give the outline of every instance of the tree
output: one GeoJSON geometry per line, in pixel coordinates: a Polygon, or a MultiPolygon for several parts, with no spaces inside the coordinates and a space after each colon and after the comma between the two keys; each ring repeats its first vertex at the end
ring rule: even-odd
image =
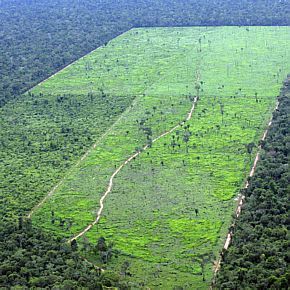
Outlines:
{"type": "Polygon", "coordinates": [[[128,274],[128,270],[130,266],[130,263],[127,261],[126,261],[122,264],[121,269],[121,275],[126,276],[128,274]]]}
{"type": "Polygon", "coordinates": [[[73,251],[77,251],[78,247],[77,241],[75,239],[71,241],[71,248],[73,251]]]}
{"type": "Polygon", "coordinates": [[[190,136],[193,134],[188,130],[187,129],[184,133],[183,138],[183,140],[186,144],[186,153],[188,153],[188,143],[190,139],[190,136]]]}
{"type": "Polygon", "coordinates": [[[51,224],[54,224],[55,222],[55,214],[53,210],[51,212],[51,224]]]}
{"type": "MultiPolygon", "coordinates": [[[[233,238],[229,248],[222,257],[222,266],[217,278],[216,289],[287,289],[287,278],[289,281],[289,271],[287,267],[289,260],[287,249],[287,231],[289,226],[285,217],[287,211],[289,186],[286,180],[289,178],[287,141],[289,133],[289,125],[285,121],[289,114],[290,104],[289,100],[290,82],[290,78],[282,90],[279,99],[280,102],[278,114],[274,114],[273,119],[272,126],[263,144],[260,161],[257,166],[257,170],[250,180],[247,189],[243,190],[242,194],[246,196],[246,203],[240,216],[235,222],[235,226],[233,230],[233,238]]],[[[249,154],[253,151],[254,143],[245,145],[249,154]]]]}
{"type": "Polygon", "coordinates": [[[104,237],[100,237],[98,240],[97,245],[97,249],[99,252],[103,252],[107,251],[108,247],[107,246],[106,241],[104,237]]]}
{"type": "Polygon", "coordinates": [[[222,123],[224,120],[223,118],[224,114],[224,104],[222,103],[220,103],[220,110],[222,117],[222,123]]]}
{"type": "Polygon", "coordinates": [[[23,227],[23,217],[20,215],[18,219],[18,228],[20,231],[23,227]]]}
{"type": "Polygon", "coordinates": [[[252,142],[247,144],[246,145],[247,153],[250,154],[253,152],[253,148],[255,148],[255,144],[252,142]]]}

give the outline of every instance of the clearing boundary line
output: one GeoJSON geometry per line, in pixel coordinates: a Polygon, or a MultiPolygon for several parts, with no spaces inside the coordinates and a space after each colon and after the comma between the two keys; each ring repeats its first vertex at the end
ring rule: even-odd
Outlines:
{"type": "MultiPolygon", "coordinates": [[[[230,229],[228,233],[218,261],[215,263],[214,268],[214,275],[212,285],[210,289],[214,289],[214,288],[216,281],[216,276],[221,267],[222,257],[225,251],[227,251],[230,245],[232,239],[233,233],[232,229],[235,225],[235,221],[234,221],[230,228],[230,229]]],[[[258,162],[260,158],[260,151],[262,150],[262,146],[260,144],[258,147],[258,151],[255,158],[253,165],[249,174],[249,178],[253,176],[256,170],[258,162]]],[[[278,110],[279,105],[279,101],[277,100],[276,106],[273,112],[269,122],[265,130],[261,139],[261,141],[265,141],[266,138],[270,127],[271,127],[273,119],[273,113],[278,110]]],[[[245,199],[245,195],[240,195],[238,199],[236,211],[235,212],[236,218],[239,218],[245,199]]],[[[247,189],[249,186],[249,181],[247,180],[245,184],[244,189],[247,189]]]]}
{"type": "MultiPolygon", "coordinates": [[[[65,175],[48,193],[38,204],[34,206],[27,216],[29,220],[34,214],[55,192],[59,188],[74,169],[84,160],[85,160],[88,155],[92,150],[96,148],[99,143],[109,134],[116,125],[124,116],[127,113],[133,108],[137,101],[138,97],[143,96],[150,88],[154,86],[154,82],[145,90],[143,94],[136,96],[133,101],[125,111],[120,116],[110,128],[98,139],[72,167],[65,175]]],[[[38,86],[44,82],[50,79],[60,72],[74,64],[77,61],[75,61],[60,70],[38,84],[35,86],[38,86]]],[[[170,131],[164,133],[158,137],[153,142],[157,141],[160,138],[170,133],[176,129],[180,125],[178,125],[170,131]]],[[[191,119],[193,111],[195,106],[193,105],[190,111],[186,120],[187,121],[191,119]]],[[[197,70],[195,82],[198,83],[200,79],[200,74],[197,70]]],[[[160,80],[166,76],[163,76],[157,79],[160,80]]],[[[146,145],[143,150],[147,149],[146,145]]],[[[138,154],[132,158],[132,159],[139,155],[138,154]]],[[[94,51],[92,51],[87,54],[88,55],[94,51]]],[[[198,90],[197,96],[200,94],[198,90]]],[[[99,49],[103,46],[96,48],[99,49]]],[[[128,162],[132,160],[130,159],[128,162]]],[[[83,56],[84,57],[87,55],[83,56]]]]}
{"type": "Polygon", "coordinates": [[[79,166],[81,162],[85,159],[92,150],[96,148],[99,143],[112,131],[117,124],[124,116],[127,113],[135,106],[138,96],[136,96],[132,103],[129,106],[119,117],[106,132],[104,132],[101,136],[85,153],[71,168],[65,175],[48,193],[36,206],[34,206],[27,216],[29,220],[38,208],[39,209],[55,192],[63,183],[65,180],[75,168],[79,166]]]}

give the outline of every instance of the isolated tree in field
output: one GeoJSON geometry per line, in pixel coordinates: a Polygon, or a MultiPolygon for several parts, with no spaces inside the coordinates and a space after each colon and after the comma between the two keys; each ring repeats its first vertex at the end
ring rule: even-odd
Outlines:
{"type": "Polygon", "coordinates": [[[70,219],[66,219],[66,225],[67,223],[66,230],[68,231],[71,227],[73,223],[74,222],[70,219]]]}
{"type": "MultiPolygon", "coordinates": [[[[150,149],[152,146],[153,142],[154,141],[150,138],[147,139],[147,144],[149,147],[150,149]]],[[[149,152],[147,152],[147,155],[149,155],[149,152]]]]}
{"type": "Polygon", "coordinates": [[[247,144],[246,145],[247,153],[250,154],[253,152],[253,148],[255,148],[255,144],[252,142],[247,144]]]}
{"type": "Polygon", "coordinates": [[[112,250],[113,244],[111,244],[113,243],[109,244],[108,249],[105,251],[103,251],[99,252],[100,258],[102,262],[106,264],[111,258],[113,254],[113,248],[112,250]]]}
{"type": "Polygon", "coordinates": [[[152,129],[149,127],[144,127],[143,130],[145,134],[147,140],[147,144],[149,145],[150,148],[152,145],[152,129]]]}
{"type": "Polygon", "coordinates": [[[54,224],[55,222],[55,214],[53,210],[51,212],[51,224],[54,224]]]}
{"type": "Polygon", "coordinates": [[[184,133],[183,138],[183,140],[186,144],[186,153],[188,153],[188,143],[190,139],[190,136],[193,134],[188,130],[187,129],[184,133]]]}
{"type": "Polygon", "coordinates": [[[170,145],[172,148],[174,153],[174,150],[177,144],[175,140],[175,136],[173,134],[170,145]]]}
{"type": "Polygon", "coordinates": [[[190,94],[188,97],[188,99],[191,101],[189,102],[193,102],[195,98],[196,97],[190,94]]]}
{"type": "Polygon", "coordinates": [[[220,103],[220,112],[222,116],[222,123],[224,120],[223,121],[224,112],[224,104],[220,103]]]}
{"type": "Polygon", "coordinates": [[[83,250],[86,251],[90,251],[91,247],[91,243],[90,243],[88,238],[86,236],[82,236],[82,242],[83,250]]]}
{"type": "Polygon", "coordinates": [[[107,248],[108,248],[104,237],[100,237],[98,240],[97,245],[97,249],[99,252],[103,252],[107,250],[107,248]]]}
{"type": "Polygon", "coordinates": [[[59,224],[61,228],[62,227],[63,228],[65,223],[65,219],[64,221],[61,217],[59,220],[59,224]]]}
{"type": "Polygon", "coordinates": [[[202,86],[198,83],[196,83],[195,88],[197,92],[197,96],[199,96],[201,87],[202,86]]]}
{"type": "Polygon", "coordinates": [[[121,275],[126,276],[128,274],[128,270],[130,266],[130,263],[127,261],[126,261],[122,264],[121,269],[121,275]]]}

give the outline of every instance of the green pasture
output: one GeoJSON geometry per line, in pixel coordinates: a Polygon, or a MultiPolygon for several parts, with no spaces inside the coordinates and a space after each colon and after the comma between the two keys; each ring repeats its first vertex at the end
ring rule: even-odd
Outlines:
{"type": "MultiPolygon", "coordinates": [[[[133,29],[81,59],[33,89],[31,93],[42,96],[71,94],[75,95],[104,94],[120,100],[130,97],[132,101],[116,119],[107,134],[82,162],[66,176],[63,184],[33,217],[33,222],[54,234],[68,238],[78,233],[94,220],[99,204],[99,199],[105,191],[111,174],[131,155],[148,143],[148,131],[151,139],[180,123],[180,127],[171,134],[160,139],[123,169],[115,178],[113,190],[108,196],[100,223],[87,233],[85,238],[94,244],[102,236],[113,243],[119,254],[103,267],[119,272],[124,262],[128,261],[131,275],[124,278],[134,288],[149,286],[153,289],[171,289],[175,286],[181,286],[187,289],[206,289],[211,282],[213,264],[225,238],[236,204],[235,200],[246,179],[254,159],[259,141],[271,116],[282,82],[290,68],[290,29],[286,27],[193,27],[189,28],[151,28],[133,29]],[[196,109],[190,121],[182,123],[190,110],[193,97],[199,92],[200,97],[196,109]],[[250,143],[256,146],[248,151],[250,143]],[[187,143],[184,136],[189,136],[187,143]]],[[[82,252],[95,263],[100,264],[99,257],[91,252],[82,252]]],[[[80,237],[79,245],[85,240],[80,237]]]]}

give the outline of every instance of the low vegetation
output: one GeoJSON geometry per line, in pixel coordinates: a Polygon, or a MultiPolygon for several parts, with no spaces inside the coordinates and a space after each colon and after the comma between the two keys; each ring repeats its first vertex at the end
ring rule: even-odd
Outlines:
{"type": "MultiPolygon", "coordinates": [[[[288,1],[204,0],[171,1],[129,0],[107,1],[51,0],[1,0],[0,5],[0,209],[0,288],[105,289],[112,286],[121,289],[139,288],[184,289],[208,288],[212,274],[212,265],[223,243],[235,204],[235,198],[243,184],[257,149],[257,145],[275,104],[275,98],[289,68],[289,27],[212,27],[222,25],[290,25],[288,1]],[[114,179],[113,191],[107,196],[99,225],[69,245],[66,240],[76,235],[95,219],[100,199],[106,188],[111,174],[130,156],[136,152],[140,155],[124,167],[114,179]],[[198,103],[191,120],[184,122],[197,95],[198,103]],[[41,81],[77,59],[76,63],[35,87],[41,81]],[[153,143],[155,137],[177,125],[174,132],[153,143]],[[144,27],[174,27],[153,29],[144,27]],[[50,198],[39,204],[45,196],[50,198]]],[[[263,165],[246,193],[249,204],[244,207],[245,217],[238,223],[235,242],[225,257],[217,286],[224,288],[286,288],[289,275],[286,269],[287,251],[285,212],[285,153],[287,100],[281,96],[281,117],[275,116],[276,124],[264,147],[263,165]]]]}
{"type": "Polygon", "coordinates": [[[130,285],[160,287],[180,286],[185,287],[207,287],[211,280],[213,262],[223,242],[235,205],[234,200],[243,184],[254,158],[258,143],[266,127],[283,79],[289,66],[286,61],[288,52],[285,37],[289,32],[287,28],[271,28],[255,27],[244,28],[232,27],[228,28],[214,28],[134,29],[111,42],[105,47],[92,53],[32,90],[31,94],[56,95],[102,91],[107,95],[136,96],[131,106],[125,111],[106,135],[81,163],[74,167],[50,199],[33,216],[34,223],[57,235],[71,237],[79,232],[94,220],[99,204],[99,200],[106,189],[110,176],[127,158],[147,144],[151,147],[143,152],[116,176],[113,189],[105,202],[105,209],[100,223],[87,233],[86,237],[78,241],[84,255],[101,266],[118,272],[127,273],[123,275],[130,285]],[[105,260],[93,249],[99,239],[104,237],[106,242],[113,245],[114,254],[107,265],[103,266],[105,260]],[[192,119],[184,123],[195,95],[200,97],[192,119]],[[180,123],[180,128],[151,145],[151,140],[180,123]],[[122,50],[125,46],[127,54],[119,57],[118,52],[122,50]]]}

